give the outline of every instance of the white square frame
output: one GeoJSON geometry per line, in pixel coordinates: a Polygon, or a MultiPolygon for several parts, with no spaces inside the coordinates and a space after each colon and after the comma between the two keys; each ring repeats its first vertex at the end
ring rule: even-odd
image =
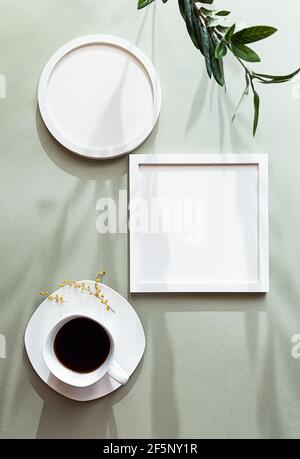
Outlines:
{"type": "MultiPolygon", "coordinates": [[[[167,155],[149,155],[131,154],[129,157],[129,178],[130,202],[139,198],[139,193],[141,181],[140,167],[148,165],[162,166],[177,165],[189,166],[194,165],[210,165],[223,166],[256,165],[258,169],[258,184],[257,188],[258,210],[258,281],[252,282],[202,282],[200,278],[198,282],[169,282],[167,278],[160,282],[145,282],[141,279],[139,270],[137,269],[138,263],[138,247],[135,233],[130,231],[130,248],[129,252],[130,258],[130,293],[175,293],[179,292],[183,293],[220,292],[240,292],[265,293],[269,291],[269,246],[268,189],[268,155],[264,154],[209,154],[175,155],[171,154],[167,155]]],[[[129,215],[130,213],[130,203],[129,205],[129,215]]]]}

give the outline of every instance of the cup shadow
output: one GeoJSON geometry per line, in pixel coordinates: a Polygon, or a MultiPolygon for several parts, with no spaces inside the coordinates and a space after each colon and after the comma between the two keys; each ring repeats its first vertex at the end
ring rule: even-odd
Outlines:
{"type": "Polygon", "coordinates": [[[143,367],[143,360],[142,360],[126,385],[121,387],[114,392],[98,400],[83,402],[74,401],[63,396],[57,393],[45,384],[39,377],[32,367],[24,348],[23,355],[24,366],[29,380],[34,390],[43,402],[43,406],[36,435],[36,439],[71,439],[75,438],[92,439],[118,439],[118,433],[114,412],[114,405],[116,405],[132,391],[138,379],[143,367]]]}

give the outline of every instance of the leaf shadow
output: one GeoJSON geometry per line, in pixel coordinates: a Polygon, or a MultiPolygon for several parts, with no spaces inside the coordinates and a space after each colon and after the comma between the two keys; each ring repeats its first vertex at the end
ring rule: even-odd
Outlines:
{"type": "Polygon", "coordinates": [[[191,107],[188,120],[185,129],[185,136],[193,129],[201,115],[205,107],[205,104],[208,93],[209,86],[208,85],[208,77],[206,74],[205,70],[204,70],[194,95],[191,107]]]}

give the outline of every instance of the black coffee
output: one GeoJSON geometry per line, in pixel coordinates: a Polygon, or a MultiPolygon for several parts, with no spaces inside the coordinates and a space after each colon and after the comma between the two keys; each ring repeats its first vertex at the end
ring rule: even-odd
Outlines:
{"type": "Polygon", "coordinates": [[[54,351],[57,358],[65,367],[75,372],[82,373],[88,373],[93,371],[100,367],[106,360],[110,352],[110,340],[108,335],[104,329],[96,322],[88,318],[76,318],[71,320],[61,327],[54,340],[54,351]]]}

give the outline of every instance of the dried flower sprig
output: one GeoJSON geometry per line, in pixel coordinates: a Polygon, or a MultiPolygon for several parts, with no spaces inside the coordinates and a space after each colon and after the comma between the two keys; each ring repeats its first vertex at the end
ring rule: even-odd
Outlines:
{"type": "MultiPolygon", "coordinates": [[[[98,299],[100,303],[104,305],[107,311],[115,312],[111,307],[108,302],[104,295],[101,293],[101,289],[99,283],[102,283],[102,279],[106,272],[99,272],[96,279],[95,283],[95,287],[93,290],[90,284],[86,284],[82,282],[74,280],[70,281],[71,280],[65,280],[59,283],[59,287],[68,287],[81,290],[83,292],[87,292],[91,296],[93,296],[98,299]]],[[[43,296],[47,296],[48,299],[52,301],[63,304],[65,300],[63,296],[55,295],[50,295],[48,290],[44,290],[39,293],[43,296]]]]}
{"type": "Polygon", "coordinates": [[[55,301],[55,302],[63,304],[65,301],[63,296],[55,295],[50,295],[49,291],[45,290],[43,291],[42,291],[39,293],[43,296],[47,296],[47,298],[51,301],[55,301]]]}

